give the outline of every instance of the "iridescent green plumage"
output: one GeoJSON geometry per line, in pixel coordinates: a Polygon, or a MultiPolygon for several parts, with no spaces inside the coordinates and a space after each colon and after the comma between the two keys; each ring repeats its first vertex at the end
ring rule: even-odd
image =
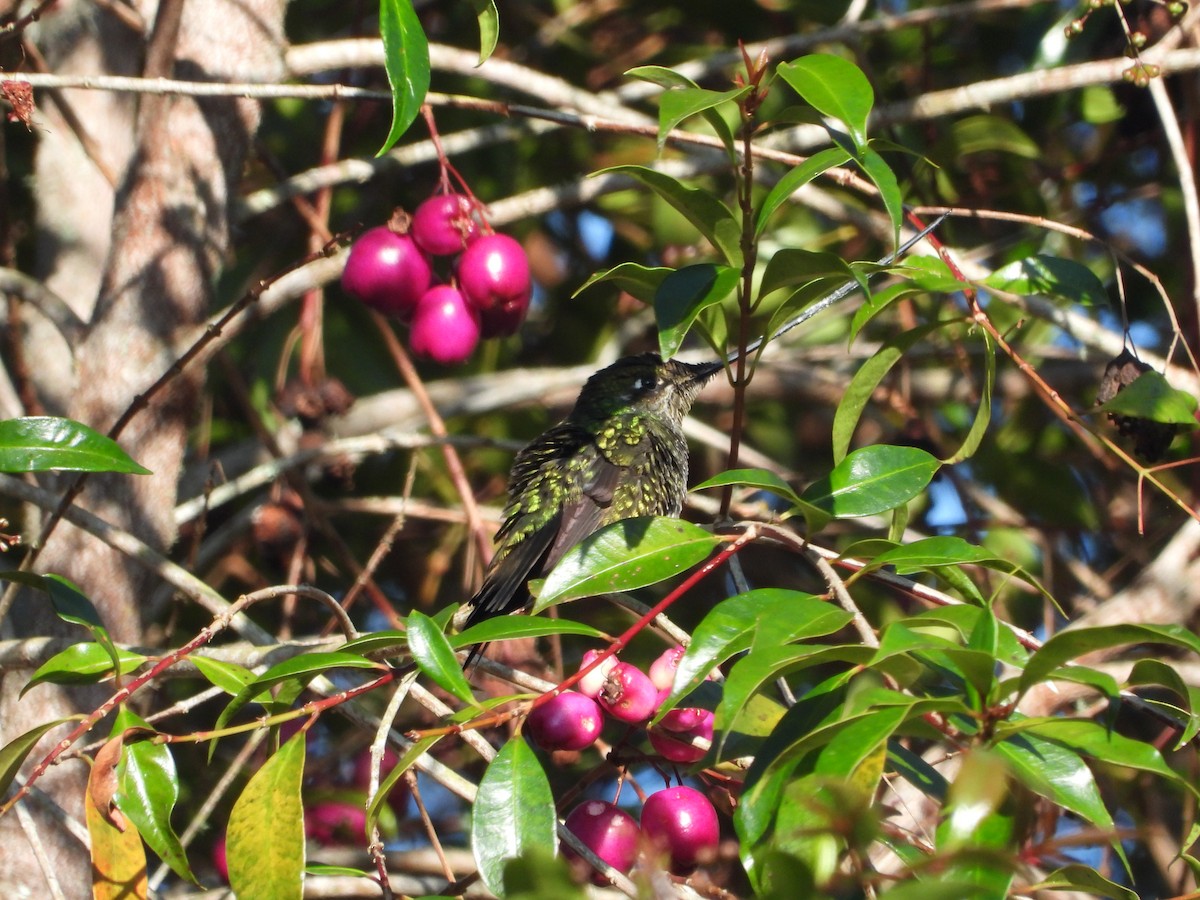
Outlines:
{"type": "Polygon", "coordinates": [[[480,590],[458,613],[455,624],[463,628],[492,617],[524,609],[531,602],[526,582],[549,571],[567,550],[602,526],[633,516],[679,515],[686,491],[688,454],[681,424],[701,388],[721,367],[720,363],[691,365],[649,353],[622,359],[590,377],[569,416],[518,453],[509,476],[509,499],[497,538],[499,546],[480,590]]]}

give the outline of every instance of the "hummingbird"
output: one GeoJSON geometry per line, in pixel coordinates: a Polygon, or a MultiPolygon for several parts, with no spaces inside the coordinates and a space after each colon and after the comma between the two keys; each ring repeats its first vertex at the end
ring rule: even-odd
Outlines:
{"type": "MultiPolygon", "coordinates": [[[[649,352],[620,359],[589,377],[566,419],[547,430],[516,455],[509,477],[508,499],[497,535],[498,547],[478,591],[456,614],[453,622],[459,631],[481,621],[526,609],[533,602],[526,582],[549,572],[568,550],[603,526],[636,516],[677,516],[681,512],[687,486],[688,451],[681,425],[701,389],[725,365],[720,361],[690,364],[649,352]]],[[[478,645],[469,652],[465,668],[469,668],[484,648],[478,645]]]]}

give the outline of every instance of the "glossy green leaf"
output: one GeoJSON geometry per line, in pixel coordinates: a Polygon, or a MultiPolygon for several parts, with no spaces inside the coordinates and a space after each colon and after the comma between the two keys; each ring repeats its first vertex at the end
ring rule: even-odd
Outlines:
{"type": "Polygon", "coordinates": [[[413,657],[420,669],[442,688],[461,700],[474,705],[474,696],[453,648],[443,632],[432,619],[419,611],[413,611],[406,620],[406,628],[413,657]]]}
{"type": "Polygon", "coordinates": [[[1090,896],[1112,898],[1116,900],[1139,900],[1139,893],[1103,877],[1095,868],[1081,864],[1070,864],[1047,874],[1041,881],[1029,887],[1029,892],[1062,890],[1080,893],[1090,896]]]}
{"type": "Polygon", "coordinates": [[[740,279],[739,270],[726,266],[703,263],[684,267],[669,274],[660,284],[655,294],[653,302],[657,326],[660,352],[664,359],[673,357],[679,349],[699,313],[706,308],[722,302],[734,292],[740,279]]]}
{"type": "Polygon", "coordinates": [[[589,286],[604,282],[612,282],[621,290],[649,305],[653,303],[656,294],[663,281],[677,270],[666,267],[651,267],[626,262],[591,276],[571,296],[576,297],[589,286]]]}
{"type": "Polygon", "coordinates": [[[771,216],[798,190],[826,171],[844,164],[851,158],[850,153],[838,145],[821,150],[787,172],[771,189],[761,203],[756,219],[756,235],[761,236],[771,216]]]}
{"type": "Polygon", "coordinates": [[[84,718],[83,714],[78,714],[45,722],[19,735],[0,749],[0,796],[5,796],[28,755],[32,752],[36,745],[49,731],[66,723],[80,721],[84,718]]]}
{"type": "Polygon", "coordinates": [[[678,87],[666,91],[660,98],[659,117],[658,146],[661,151],[670,132],[686,120],[697,115],[702,115],[730,153],[733,148],[733,135],[727,123],[716,108],[725,104],[733,104],[750,91],[749,86],[721,92],[708,90],[697,87],[678,87]]]}
{"type": "Polygon", "coordinates": [[[1185,787],[1196,796],[1200,796],[1200,791],[1167,764],[1159,750],[1152,744],[1127,737],[1095,721],[1063,718],[1047,718],[1030,723],[1017,721],[1010,724],[1021,728],[1021,734],[1037,736],[1108,764],[1149,772],[1162,777],[1174,784],[1185,787]]]}
{"type": "Polygon", "coordinates": [[[499,20],[497,9],[494,0],[471,0],[477,19],[480,35],[480,51],[478,64],[481,65],[491,57],[498,42],[499,20]]]}
{"type": "Polygon", "coordinates": [[[303,894],[302,875],[305,865],[304,815],[301,800],[301,789],[305,756],[306,734],[300,731],[284,744],[251,778],[234,805],[229,818],[226,843],[230,885],[239,897],[251,897],[266,900],[300,900],[303,894]]]}
{"type": "MultiPolygon", "coordinates": [[[[759,288],[759,296],[764,297],[782,288],[791,287],[830,277],[855,278],[856,274],[846,262],[834,253],[791,248],[784,248],[776,252],[767,263],[759,288]]],[[[860,280],[860,284],[865,284],[865,278],[860,280]]]]}
{"type": "Polygon", "coordinates": [[[214,685],[232,696],[236,696],[247,686],[254,681],[255,675],[251,670],[235,663],[206,657],[199,654],[194,654],[188,657],[204,678],[214,685]]]}
{"type": "Polygon", "coordinates": [[[713,668],[735,655],[749,649],[758,635],[769,635],[772,645],[782,645],[804,638],[830,634],[843,627],[850,618],[850,614],[838,607],[802,592],[780,589],[759,589],[740,594],[722,601],[706,614],[694,630],[692,639],[679,663],[671,696],[675,698],[685,696],[705,679],[713,668]]]}
{"type": "Polygon", "coordinates": [[[722,254],[725,264],[739,269],[743,262],[740,227],[737,220],[727,205],[712,193],[703,189],[688,187],[676,178],[642,166],[624,165],[603,169],[602,173],[626,175],[649,187],[686,218],[722,254]]]}
{"type": "Polygon", "coordinates": [[[149,470],[137,463],[114,441],[83,424],[69,419],[45,416],[0,420],[0,471],[17,473],[55,470],[136,474],[151,474],[149,470]]]}
{"type": "MultiPolygon", "coordinates": [[[[111,677],[115,671],[109,649],[99,643],[87,642],[73,645],[55,655],[38,667],[22,690],[22,695],[39,683],[68,684],[94,684],[111,677]]],[[[130,673],[146,662],[147,658],[139,654],[118,648],[119,671],[123,675],[130,673]]]]}
{"type": "Polygon", "coordinates": [[[1162,686],[1175,693],[1179,699],[1179,703],[1171,705],[1155,699],[1146,700],[1173,713],[1185,724],[1175,744],[1175,749],[1181,749],[1189,743],[1200,730],[1200,689],[1186,684],[1175,667],[1158,659],[1141,659],[1136,661],[1126,681],[1126,685],[1133,687],[1149,685],[1162,686]]]}
{"type": "Polygon", "coordinates": [[[887,374],[909,349],[922,341],[932,333],[950,323],[944,322],[934,322],[903,332],[887,342],[859,367],[846,388],[835,412],[832,432],[834,461],[839,464],[846,458],[854,433],[863,411],[871,401],[877,388],[887,374]]]}
{"type": "Polygon", "coordinates": [[[593,626],[567,619],[526,616],[497,616],[481,622],[456,635],[449,636],[450,643],[456,649],[462,649],[480,643],[521,638],[536,638],[569,634],[602,639],[605,633],[593,626]]]}
{"type": "Polygon", "coordinates": [[[557,847],[557,822],[553,796],[549,782],[536,755],[522,737],[508,739],[483,774],[471,814],[471,845],[482,881],[493,893],[503,890],[504,867],[506,862],[532,850],[557,847]]]}
{"type": "MultiPolygon", "coordinates": [[[[146,740],[126,739],[118,770],[119,789],[114,799],[118,807],[133,823],[148,846],[179,876],[196,884],[197,880],[190,868],[185,851],[171,823],[171,816],[180,795],[179,778],[169,747],[146,740]]],[[[118,713],[113,730],[114,735],[131,728],[153,730],[149,724],[125,708],[118,713]]]]}
{"type": "Polygon", "coordinates": [[[546,579],[534,607],[534,614],[555,604],[582,597],[637,589],[665,580],[703,561],[721,541],[718,537],[691,523],[668,517],[637,517],[617,522],[598,530],[566,553],[546,579]]]}
{"type": "Polygon", "coordinates": [[[1099,407],[1097,411],[1118,414],[1196,428],[1197,399],[1189,393],[1172,387],[1160,373],[1151,370],[1144,372],[1122,389],[1111,399],[1099,407]]]}
{"type": "Polygon", "coordinates": [[[407,649],[408,637],[406,631],[399,629],[384,629],[379,631],[367,633],[355,638],[348,640],[338,648],[340,652],[352,653],[366,657],[386,657],[396,655],[407,649]]]}
{"type": "Polygon", "coordinates": [[[903,193],[894,172],[881,155],[870,146],[863,150],[859,162],[864,172],[877,188],[892,225],[894,243],[898,243],[901,226],[904,220],[903,193]]]}
{"type": "Polygon", "coordinates": [[[1104,832],[1113,829],[1114,823],[1089,767],[1078,753],[1071,749],[1033,734],[1018,734],[994,744],[992,749],[1008,762],[1016,778],[1030,790],[1075,813],[1104,832]]]}
{"type": "Polygon", "coordinates": [[[286,707],[287,698],[296,696],[299,692],[312,678],[337,668],[382,669],[381,665],[355,654],[327,651],[306,653],[283,661],[272,666],[237,693],[217,718],[216,727],[221,729],[231,720],[234,714],[250,702],[260,703],[269,707],[286,707]],[[291,682],[292,692],[273,697],[269,692],[272,688],[291,682]]]}
{"type": "MultiPolygon", "coordinates": [[[[659,66],[642,66],[628,70],[625,74],[660,86],[666,89],[662,102],[667,105],[672,104],[686,105],[688,101],[683,99],[667,101],[667,97],[676,89],[691,93],[701,89],[689,78],[671,69],[659,66]]],[[[735,158],[734,154],[733,135],[728,124],[720,114],[709,105],[699,111],[721,140],[731,161],[735,158]]],[[[665,106],[660,108],[660,137],[659,148],[662,149],[662,124],[665,106]]]]}
{"type": "Polygon", "coordinates": [[[1200,654],[1200,637],[1180,625],[1146,625],[1124,624],[1096,627],[1067,629],[1054,635],[1030,658],[1021,676],[1020,690],[1022,694],[1035,684],[1054,676],[1059,668],[1086,653],[1121,645],[1162,643],[1200,654]]]}
{"type": "Polygon", "coordinates": [[[385,67],[392,94],[393,116],[389,135],[375,156],[382,156],[401,138],[418,115],[429,88],[431,75],[428,42],[411,0],[379,0],[379,24],[385,52],[385,67]]]}
{"type": "Polygon", "coordinates": [[[697,491],[729,486],[742,486],[770,492],[794,505],[800,505],[800,498],[786,481],[774,472],[763,469],[740,468],[722,472],[695,486],[692,490],[697,491]]]}
{"type": "Polygon", "coordinates": [[[874,102],[874,94],[870,83],[860,69],[846,59],[828,54],[812,54],[790,62],[781,63],[777,68],[777,74],[786,82],[808,103],[824,115],[837,119],[845,125],[859,152],[865,149],[867,141],[867,121],[874,102]]]}
{"type": "Polygon", "coordinates": [[[917,295],[922,292],[916,285],[904,282],[883,287],[872,292],[854,311],[848,332],[848,339],[851,343],[857,338],[866,324],[896,301],[917,295]]]}
{"type": "Polygon", "coordinates": [[[907,502],[925,489],[942,464],[923,449],[908,446],[872,445],[852,452],[826,476],[810,485],[801,495],[801,499],[837,518],[850,518],[880,514],[907,502]]]}
{"type": "Polygon", "coordinates": [[[1102,283],[1088,267],[1069,259],[1039,254],[1009,264],[989,275],[982,283],[987,286],[1013,294],[1052,297],[1094,308],[1107,308],[1109,296],[1102,283]]]}

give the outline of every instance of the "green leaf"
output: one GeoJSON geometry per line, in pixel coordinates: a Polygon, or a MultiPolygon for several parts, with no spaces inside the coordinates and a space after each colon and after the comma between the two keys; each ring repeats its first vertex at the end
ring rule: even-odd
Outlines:
{"type": "Polygon", "coordinates": [[[705,308],[718,304],[731,295],[736,288],[740,277],[740,272],[732,267],[703,263],[684,267],[669,274],[658,287],[653,302],[657,324],[660,352],[663,358],[670,358],[678,351],[697,316],[705,308]]]}
{"type": "Polygon", "coordinates": [[[1043,152],[1041,147],[1010,119],[990,114],[979,114],[959,120],[951,126],[953,144],[958,157],[986,151],[999,151],[1027,159],[1040,159],[1043,152]]]}
{"type": "MultiPolygon", "coordinates": [[[[40,683],[69,684],[94,684],[111,677],[115,671],[112,656],[107,648],[98,643],[86,642],[73,645],[50,658],[37,669],[22,690],[21,695],[40,683]]],[[[119,672],[124,675],[135,670],[148,659],[140,654],[117,648],[119,672]]]]}
{"type": "Polygon", "coordinates": [[[978,449],[991,422],[992,402],[996,369],[995,350],[991,336],[986,332],[980,331],[984,344],[984,363],[985,369],[983,381],[980,390],[980,402],[971,426],[959,449],[943,461],[945,465],[952,465],[970,458],[978,449]]]}
{"type": "Polygon", "coordinates": [[[923,539],[882,552],[873,558],[867,568],[872,570],[881,566],[894,566],[897,573],[906,575],[925,570],[934,570],[966,564],[979,565],[1009,574],[1019,574],[1049,599],[1053,599],[1041,584],[1019,565],[1004,557],[954,536],[940,536],[923,539]]]}
{"type": "Polygon", "coordinates": [[[471,0],[476,13],[480,34],[480,52],[478,64],[482,66],[492,55],[498,42],[499,22],[498,14],[494,0],[471,0]]]}
{"type": "Polygon", "coordinates": [[[758,212],[756,223],[756,236],[761,236],[771,215],[798,190],[826,171],[846,163],[851,157],[850,153],[838,145],[820,151],[786,173],[772,188],[763,200],[758,212]]]}
{"type": "Polygon", "coordinates": [[[347,641],[338,648],[342,652],[352,653],[366,657],[399,655],[394,651],[407,649],[408,637],[405,631],[397,629],[385,629],[376,632],[372,632],[347,641]]]}
{"type": "Polygon", "coordinates": [[[895,174],[881,155],[871,147],[863,148],[859,163],[867,176],[879,190],[881,199],[889,216],[893,230],[893,242],[898,244],[900,230],[904,217],[903,194],[895,174]]]}
{"type": "Polygon", "coordinates": [[[772,493],[795,505],[800,505],[800,498],[786,481],[774,472],[762,469],[740,468],[722,472],[695,486],[692,490],[697,491],[733,485],[750,487],[772,493]]]}
{"type": "Polygon", "coordinates": [[[233,697],[217,719],[215,728],[222,728],[230,721],[234,714],[248,703],[256,702],[268,707],[282,706],[286,709],[283,693],[277,699],[269,694],[270,689],[290,681],[293,687],[292,698],[314,677],[336,668],[354,668],[383,670],[383,666],[355,654],[332,651],[307,653],[283,661],[272,666],[248,684],[233,697]]]}
{"type": "Polygon", "coordinates": [[[505,863],[529,851],[557,847],[556,818],[553,795],[547,778],[536,755],[523,738],[517,736],[506,741],[483,775],[471,813],[471,844],[481,878],[487,888],[498,894],[502,889],[505,863]]]}
{"type": "Polygon", "coordinates": [[[1102,283],[1089,268],[1072,260],[1047,255],[1039,254],[1009,264],[989,275],[982,283],[986,286],[1014,294],[1054,297],[1091,308],[1108,306],[1108,295],[1102,283]]]}
{"type": "Polygon", "coordinates": [[[380,0],[379,13],[380,29],[385,51],[385,67],[392,94],[393,118],[389,134],[376,156],[382,156],[400,139],[418,115],[430,86],[430,59],[427,39],[410,0],[380,0]]]}
{"type": "Polygon", "coordinates": [[[1106,878],[1093,868],[1082,864],[1069,864],[1048,874],[1039,882],[1027,888],[1030,893],[1045,890],[1070,890],[1091,896],[1113,898],[1117,900],[1140,900],[1137,892],[1122,886],[1106,878]]]}
{"type": "Polygon", "coordinates": [[[20,473],[53,470],[147,474],[151,472],[127,455],[116,442],[83,424],[64,418],[40,416],[0,420],[0,471],[20,473]]]}
{"type": "Polygon", "coordinates": [[[39,575],[31,572],[13,571],[0,574],[0,579],[14,581],[47,593],[56,614],[63,621],[85,627],[91,632],[96,642],[105,650],[111,663],[110,671],[116,671],[120,665],[120,655],[92,602],[70,580],[58,575],[39,575]]]}
{"type": "Polygon", "coordinates": [[[301,799],[301,788],[305,755],[306,735],[302,730],[284,744],[252,777],[234,805],[229,818],[226,843],[230,883],[237,896],[259,898],[263,900],[300,900],[303,894],[302,879],[305,863],[304,817],[301,799]]]}
{"type": "Polygon", "coordinates": [[[1175,667],[1156,659],[1141,659],[1136,661],[1126,681],[1127,686],[1153,685],[1165,687],[1175,693],[1180,699],[1180,704],[1176,705],[1167,704],[1158,700],[1147,701],[1166,708],[1186,723],[1175,745],[1175,749],[1181,749],[1189,743],[1200,729],[1200,715],[1196,715],[1200,707],[1200,688],[1192,687],[1186,684],[1175,667]]]}
{"type": "Polygon", "coordinates": [[[666,267],[650,267],[626,262],[592,276],[571,295],[575,298],[588,287],[603,282],[612,282],[620,289],[649,305],[653,303],[656,294],[663,281],[677,270],[666,267]]]}
{"type": "Polygon", "coordinates": [[[855,271],[840,257],[827,251],[814,251],[799,249],[785,248],[776,252],[767,263],[759,289],[759,297],[764,298],[778,289],[804,284],[831,277],[846,278],[858,278],[860,285],[865,285],[865,278],[859,278],[855,271]]]}
{"type": "Polygon", "coordinates": [[[776,72],[808,103],[823,114],[840,120],[847,128],[859,153],[867,147],[867,120],[874,102],[874,93],[869,81],[860,69],[852,63],[840,57],[827,54],[812,54],[790,62],[780,63],[776,72]]]}
{"type": "Polygon", "coordinates": [[[845,625],[852,616],[838,607],[802,592],[779,589],[759,589],[736,595],[719,603],[708,612],[694,630],[692,639],[678,665],[671,698],[684,697],[705,679],[713,668],[735,655],[751,648],[757,636],[769,634],[772,647],[787,644],[802,638],[831,634],[845,625]]]}
{"type": "Polygon", "coordinates": [[[690,188],[676,178],[642,166],[622,165],[600,170],[604,173],[626,175],[648,186],[692,223],[697,229],[723,256],[725,263],[739,269],[743,261],[740,227],[730,208],[713,194],[700,188],[690,188]]]}
{"type": "Polygon", "coordinates": [[[1020,681],[1020,693],[1024,694],[1033,685],[1054,676],[1059,668],[1077,657],[1090,652],[1111,647],[1132,644],[1162,643],[1200,653],[1200,638],[1187,629],[1177,625],[1155,625],[1123,624],[1117,625],[1068,629],[1055,634],[1031,657],[1022,673],[1020,681]]]}
{"type": "Polygon", "coordinates": [[[827,476],[811,484],[801,495],[801,499],[838,518],[862,517],[882,513],[901,505],[922,492],[942,465],[938,460],[921,448],[886,445],[872,445],[855,451],[842,460],[827,476]]]}
{"type": "Polygon", "coordinates": [[[1161,374],[1152,370],[1144,372],[1122,389],[1112,399],[1097,408],[1099,412],[1120,414],[1160,422],[1197,427],[1196,415],[1197,399],[1189,393],[1172,387],[1161,374]]]}
{"type": "Polygon", "coordinates": [[[526,616],[497,616],[472,626],[466,630],[448,638],[455,649],[460,649],[478,644],[521,638],[534,638],[570,634],[602,639],[605,633],[593,626],[567,619],[526,616]]]}
{"type": "Polygon", "coordinates": [[[751,89],[747,86],[722,92],[712,91],[696,87],[678,87],[666,91],[660,98],[658,147],[661,151],[670,132],[687,119],[699,114],[703,116],[730,153],[733,149],[733,135],[725,120],[715,108],[722,105],[735,103],[751,89]]]}
{"type": "MultiPolygon", "coordinates": [[[[663,87],[666,91],[661,101],[660,114],[659,150],[661,151],[666,132],[672,130],[674,124],[664,130],[663,121],[689,105],[698,105],[702,107],[684,115],[674,123],[698,112],[702,114],[724,145],[731,160],[735,159],[733,135],[726,121],[713,107],[720,103],[706,103],[699,95],[715,95],[715,92],[703,91],[689,78],[673,70],[658,66],[644,66],[628,70],[625,74],[663,87]],[[677,90],[683,92],[678,99],[669,99],[677,90]]],[[[746,92],[747,88],[726,92],[735,95],[746,92]]]]}
{"type": "Polygon", "coordinates": [[[903,332],[887,342],[869,359],[861,365],[844,392],[835,413],[832,433],[834,462],[840,464],[844,459],[863,411],[871,400],[876,389],[890,370],[910,348],[938,329],[946,326],[950,322],[934,322],[903,332]]]}
{"type": "Polygon", "coordinates": [[[419,611],[413,611],[406,620],[406,629],[413,657],[420,669],[442,688],[463,701],[473,705],[475,698],[453,649],[445,635],[432,619],[419,611]]]}
{"type": "Polygon", "coordinates": [[[214,685],[234,697],[255,679],[255,675],[252,671],[235,663],[214,659],[197,654],[188,657],[204,678],[214,685]]]}
{"type": "Polygon", "coordinates": [[[582,597],[636,589],[660,582],[705,560],[721,539],[693,524],[669,517],[637,517],[610,524],[589,536],[566,553],[546,579],[533,609],[537,613],[555,604],[582,597]]]}
{"type": "Polygon", "coordinates": [[[45,734],[63,724],[82,720],[86,717],[80,713],[75,715],[45,722],[21,734],[0,749],[0,796],[5,796],[26,758],[45,734]]]}
{"type": "MultiPolygon", "coordinates": [[[[179,798],[179,779],[169,747],[151,741],[130,739],[125,742],[118,770],[119,789],[115,797],[116,805],[133,823],[149,847],[179,876],[196,884],[197,880],[190,868],[185,851],[171,823],[171,814],[179,798]]],[[[118,715],[112,731],[114,736],[130,728],[153,730],[148,722],[123,708],[118,715]]]]}

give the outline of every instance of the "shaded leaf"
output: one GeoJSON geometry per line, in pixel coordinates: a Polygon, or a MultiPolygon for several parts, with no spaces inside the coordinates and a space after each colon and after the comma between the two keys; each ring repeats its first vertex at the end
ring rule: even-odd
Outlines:
{"type": "Polygon", "coordinates": [[[643,166],[623,165],[604,169],[602,173],[620,174],[634,178],[649,187],[686,218],[723,255],[725,263],[739,269],[743,260],[742,256],[740,227],[730,208],[710,191],[689,187],[673,177],[643,166]]]}
{"type": "Polygon", "coordinates": [[[865,291],[865,277],[860,277],[839,255],[826,251],[815,251],[792,248],[784,248],[776,252],[767,263],[759,289],[759,297],[765,297],[776,290],[830,277],[847,278],[857,278],[865,291]]]}
{"type": "Polygon", "coordinates": [[[881,155],[870,147],[863,149],[859,162],[864,172],[877,188],[892,225],[894,242],[898,244],[900,229],[904,219],[903,194],[894,172],[881,155]]]}
{"type": "Polygon", "coordinates": [[[738,283],[741,274],[737,269],[711,264],[695,264],[676,270],[663,279],[655,294],[653,302],[658,331],[660,353],[665,358],[670,358],[678,351],[697,316],[703,309],[721,302],[732,294],[738,283]]]}
{"type": "Polygon", "coordinates": [[[302,879],[305,862],[304,815],[301,800],[301,790],[307,735],[301,730],[284,744],[251,778],[234,805],[229,818],[226,843],[230,885],[239,897],[251,897],[266,900],[300,900],[303,894],[302,879]]]}
{"type": "Polygon", "coordinates": [[[1039,159],[1043,153],[1042,148],[1009,118],[988,114],[981,114],[966,117],[953,123],[950,130],[955,149],[958,155],[963,156],[986,151],[999,151],[1027,159],[1039,159]]]}
{"type": "Polygon", "coordinates": [[[483,883],[495,893],[503,890],[505,863],[527,852],[557,847],[556,818],[553,795],[547,778],[536,755],[523,738],[518,736],[507,740],[488,767],[481,780],[471,814],[471,845],[483,883]]]}
{"type": "Polygon", "coordinates": [[[150,474],[149,470],[137,463],[114,441],[83,424],[69,419],[45,416],[0,420],[0,472],[31,472],[53,470],[150,474]]]}
{"type": "Polygon", "coordinates": [[[571,296],[575,297],[590,286],[603,282],[612,282],[620,289],[649,305],[653,303],[657,292],[664,279],[677,270],[666,267],[651,267],[625,262],[605,271],[597,273],[589,278],[571,296]]]}
{"type": "Polygon", "coordinates": [[[820,151],[788,171],[771,189],[761,203],[756,220],[756,235],[760,237],[773,213],[798,190],[826,171],[846,163],[851,157],[849,152],[838,145],[820,151]]]}
{"type": "Polygon", "coordinates": [[[483,643],[521,638],[533,638],[569,634],[603,639],[605,633],[593,626],[567,619],[526,616],[497,616],[472,626],[466,630],[448,638],[455,649],[461,649],[483,643]]]}
{"type": "Polygon", "coordinates": [[[480,44],[479,65],[481,65],[491,57],[494,51],[498,40],[499,22],[498,14],[494,0],[471,0],[472,5],[475,10],[480,33],[480,44]]]}
{"type": "Polygon", "coordinates": [[[63,724],[82,720],[86,717],[80,713],[72,716],[57,719],[43,723],[19,735],[0,749],[0,796],[5,796],[28,755],[47,732],[63,724]]]}
{"type": "Polygon", "coordinates": [[[1029,891],[1050,890],[1068,890],[1080,892],[1099,897],[1115,898],[1115,900],[1140,900],[1137,892],[1122,886],[1106,878],[1092,867],[1080,864],[1070,864],[1048,874],[1038,883],[1030,886],[1029,891]]]}
{"type": "Polygon", "coordinates": [[[693,524],[669,517],[636,517],[614,523],[596,531],[566,553],[545,580],[533,610],[534,614],[552,605],[581,597],[632,590],[660,582],[705,560],[722,539],[693,524]]]}
{"type": "Polygon", "coordinates": [[[1038,254],[1009,264],[994,272],[982,281],[983,285],[1019,295],[1035,295],[1059,298],[1072,303],[1078,303],[1087,307],[1108,307],[1108,294],[1100,280],[1088,267],[1072,260],[1042,254],[1038,254]]]}

